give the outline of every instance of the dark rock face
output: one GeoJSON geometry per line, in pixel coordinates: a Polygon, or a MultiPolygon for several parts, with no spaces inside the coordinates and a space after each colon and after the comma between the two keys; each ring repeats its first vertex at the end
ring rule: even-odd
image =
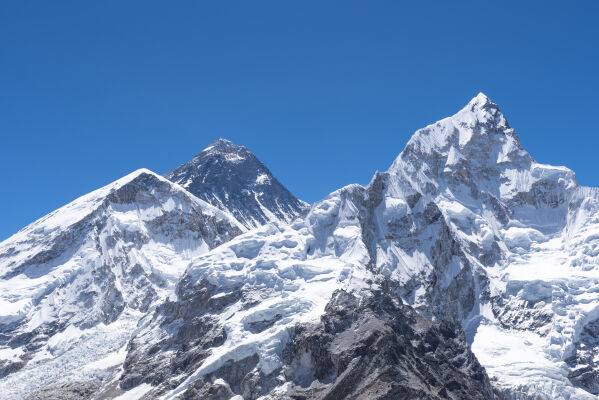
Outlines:
{"type": "Polygon", "coordinates": [[[551,298],[542,298],[537,301],[533,301],[520,299],[515,296],[496,296],[491,299],[492,310],[496,318],[504,327],[513,329],[534,331],[544,336],[548,333],[547,328],[554,317],[554,313],[550,307],[551,298]]]}
{"type": "Polygon", "coordinates": [[[229,212],[246,227],[253,228],[275,220],[286,222],[290,222],[302,213],[307,206],[291,194],[252,153],[244,147],[236,145],[226,139],[219,139],[191,160],[165,175],[167,179],[179,184],[199,198],[225,211],[229,212]]]}
{"type": "Polygon", "coordinates": [[[28,396],[25,400],[85,400],[93,398],[99,386],[98,382],[77,382],[73,383],[66,383],[50,386],[37,391],[28,396]]]}
{"type": "Polygon", "coordinates": [[[584,328],[580,336],[580,340],[576,345],[574,353],[568,360],[566,360],[571,369],[568,377],[574,385],[582,388],[595,395],[599,395],[599,363],[597,359],[597,355],[599,348],[599,318],[587,324],[584,328]]]}
{"type": "Polygon", "coordinates": [[[378,293],[360,298],[343,291],[337,291],[328,305],[320,323],[312,326],[298,326],[294,338],[287,348],[286,357],[288,363],[283,372],[293,384],[293,389],[283,398],[298,399],[493,399],[494,395],[486,373],[469,348],[459,327],[449,322],[435,323],[417,315],[412,308],[401,304],[385,293],[378,293]]]}
{"type": "Polygon", "coordinates": [[[254,399],[265,393],[263,385],[267,387],[272,381],[271,377],[265,377],[255,369],[259,360],[258,356],[254,354],[236,362],[229,360],[220,368],[216,371],[201,377],[192,383],[181,397],[186,400],[202,399],[213,400],[229,400],[239,393],[245,399],[254,399]]]}
{"type": "Polygon", "coordinates": [[[0,379],[13,372],[17,371],[22,368],[24,367],[28,360],[29,359],[25,358],[17,361],[1,360],[0,363],[0,379]]]}
{"type": "Polygon", "coordinates": [[[220,345],[226,340],[226,333],[213,314],[229,303],[237,300],[237,296],[219,298],[223,304],[216,304],[211,298],[219,289],[204,281],[201,288],[190,296],[182,295],[182,301],[174,302],[167,301],[157,308],[152,318],[148,322],[155,326],[155,330],[150,330],[147,334],[134,336],[128,344],[128,351],[120,381],[120,388],[126,390],[145,382],[157,386],[153,393],[157,394],[177,386],[181,380],[168,380],[174,375],[189,375],[211,354],[210,349],[220,345]]]}

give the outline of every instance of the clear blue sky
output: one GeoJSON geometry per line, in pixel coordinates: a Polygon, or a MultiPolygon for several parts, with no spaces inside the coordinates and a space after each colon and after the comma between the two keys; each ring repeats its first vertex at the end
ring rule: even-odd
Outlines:
{"type": "Polygon", "coordinates": [[[143,166],[162,174],[191,158],[218,137],[225,137],[252,150],[294,194],[310,203],[351,182],[367,183],[376,170],[386,170],[415,130],[456,112],[481,90],[498,104],[520,136],[523,146],[540,162],[565,165],[576,171],[581,184],[599,186],[597,167],[599,90],[599,1],[556,2],[434,1],[238,1],[3,1],[0,5],[0,167],[3,175],[0,202],[0,240],[73,199],[143,166]]]}

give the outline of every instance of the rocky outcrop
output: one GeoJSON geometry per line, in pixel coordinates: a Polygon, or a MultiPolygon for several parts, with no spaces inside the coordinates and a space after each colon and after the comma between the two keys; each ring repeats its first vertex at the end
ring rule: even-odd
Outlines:
{"type": "Polygon", "coordinates": [[[212,348],[222,345],[228,336],[216,316],[227,306],[240,299],[242,293],[235,291],[226,296],[213,297],[220,292],[218,288],[208,282],[204,281],[196,286],[196,290],[191,296],[180,292],[182,284],[179,288],[180,301],[175,302],[167,301],[156,309],[152,317],[143,322],[152,328],[134,336],[128,344],[127,356],[123,365],[123,371],[119,379],[121,389],[127,390],[144,382],[156,387],[152,393],[156,396],[169,389],[173,389],[196,370],[211,353],[212,348]]]}
{"type": "Polygon", "coordinates": [[[589,392],[599,396],[599,360],[597,356],[599,349],[599,319],[586,324],[574,349],[574,354],[567,360],[570,370],[568,377],[572,383],[583,388],[589,392]]]}
{"type": "Polygon", "coordinates": [[[284,374],[291,383],[291,388],[280,398],[329,400],[342,399],[369,399],[373,400],[392,399],[494,399],[493,390],[484,369],[472,353],[459,326],[446,321],[435,323],[418,315],[412,308],[404,305],[393,296],[379,292],[360,297],[344,291],[337,291],[326,308],[319,324],[297,326],[293,339],[286,349],[287,364],[284,369],[284,374]]]}
{"type": "Polygon", "coordinates": [[[99,387],[99,382],[74,382],[70,383],[63,383],[49,386],[34,392],[24,400],[86,400],[93,399],[99,387]]]}

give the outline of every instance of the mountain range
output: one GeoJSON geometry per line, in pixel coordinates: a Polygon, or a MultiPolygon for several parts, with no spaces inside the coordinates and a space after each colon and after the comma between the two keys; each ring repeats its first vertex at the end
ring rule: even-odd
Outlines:
{"type": "Polygon", "coordinates": [[[5,399],[448,399],[598,399],[599,388],[599,189],[580,186],[572,170],[538,163],[525,151],[498,106],[481,92],[456,114],[417,131],[386,172],[377,172],[365,187],[353,183],[310,205],[294,197],[250,151],[221,138],[191,160],[163,176],[142,169],[78,199],[22,229],[0,244],[0,392],[5,399]]]}

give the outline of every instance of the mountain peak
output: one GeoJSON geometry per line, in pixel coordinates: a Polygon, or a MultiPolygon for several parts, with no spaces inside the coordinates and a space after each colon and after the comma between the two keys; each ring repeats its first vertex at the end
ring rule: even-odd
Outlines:
{"type": "Polygon", "coordinates": [[[469,101],[467,105],[459,111],[453,116],[451,118],[467,125],[473,128],[479,125],[485,125],[488,127],[494,126],[501,130],[509,130],[509,133],[513,133],[506,119],[499,109],[498,105],[490,100],[491,99],[481,92],[470,101],[469,101]]]}
{"type": "Polygon", "coordinates": [[[219,138],[212,143],[210,147],[213,147],[219,149],[238,149],[243,148],[243,146],[239,146],[227,139],[223,138],[219,138]]]}
{"type": "Polygon", "coordinates": [[[493,153],[492,148],[503,147],[507,142],[511,143],[510,148],[522,149],[515,132],[509,125],[504,115],[500,112],[499,107],[482,92],[476,96],[463,108],[451,117],[445,118],[415,132],[403,152],[416,150],[428,154],[438,153],[447,154],[452,148],[459,149],[473,147],[486,153],[493,153]]]}
{"type": "Polygon", "coordinates": [[[201,199],[225,211],[231,212],[242,224],[248,228],[256,227],[272,221],[280,221],[289,222],[300,214],[306,205],[296,198],[282,185],[276,179],[262,162],[245,147],[237,145],[228,140],[220,138],[214,142],[191,160],[165,175],[167,179],[179,184],[201,199]]]}
{"type": "Polygon", "coordinates": [[[483,107],[489,104],[494,104],[487,95],[486,96],[483,92],[479,92],[468,104],[469,106],[478,107],[483,107]]]}
{"type": "Polygon", "coordinates": [[[479,93],[463,108],[452,116],[439,121],[415,132],[406,147],[392,165],[391,171],[406,171],[425,186],[428,182],[436,188],[441,180],[450,182],[457,181],[456,175],[467,174],[469,183],[476,179],[487,180],[489,173],[499,176],[504,168],[525,169],[533,162],[532,157],[522,148],[515,131],[510,126],[498,106],[483,93],[479,93]]]}
{"type": "Polygon", "coordinates": [[[233,142],[227,139],[223,138],[220,138],[216,140],[211,144],[214,145],[220,145],[218,144],[226,145],[230,145],[234,144],[233,142]]]}
{"type": "Polygon", "coordinates": [[[244,150],[247,151],[245,147],[237,145],[231,141],[223,138],[219,138],[212,143],[201,152],[195,157],[208,153],[237,153],[244,150]]]}
{"type": "Polygon", "coordinates": [[[530,190],[530,185],[541,177],[546,180],[553,179],[556,186],[571,188],[577,185],[574,173],[566,168],[539,165],[522,147],[515,131],[510,126],[497,105],[481,92],[456,114],[416,131],[405,148],[396,159],[388,172],[402,175],[421,193],[436,193],[444,187],[451,187],[454,191],[467,186],[472,194],[481,191],[491,193],[498,198],[508,198],[530,190]]]}

